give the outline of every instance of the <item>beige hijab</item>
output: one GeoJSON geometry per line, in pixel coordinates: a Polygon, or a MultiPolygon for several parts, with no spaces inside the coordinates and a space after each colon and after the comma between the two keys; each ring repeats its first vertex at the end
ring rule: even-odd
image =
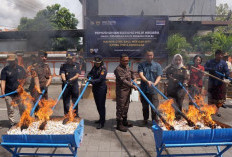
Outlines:
{"type": "Polygon", "coordinates": [[[172,64],[175,68],[179,69],[183,67],[184,66],[183,61],[183,57],[179,54],[175,54],[172,60],[172,64]],[[176,65],[175,60],[178,56],[179,57],[181,58],[181,64],[180,65],[176,65]]]}

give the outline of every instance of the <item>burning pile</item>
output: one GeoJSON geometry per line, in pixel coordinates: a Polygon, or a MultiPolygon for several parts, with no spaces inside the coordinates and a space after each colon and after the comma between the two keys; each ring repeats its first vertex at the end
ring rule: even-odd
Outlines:
{"type": "MultiPolygon", "coordinates": [[[[185,120],[182,119],[178,121],[174,120],[172,123],[173,127],[174,125],[175,130],[193,130],[194,128],[189,126],[185,120]]],[[[203,130],[204,129],[212,129],[208,126],[204,125],[204,123],[200,122],[196,122],[198,123],[194,123],[198,126],[198,128],[203,130]]],[[[162,129],[163,130],[168,130],[163,124],[162,122],[160,125],[160,126],[162,129]]],[[[221,126],[217,125],[214,127],[217,129],[221,128],[221,126]]]]}
{"type": "Polygon", "coordinates": [[[12,127],[7,133],[7,134],[22,135],[20,134],[35,135],[41,135],[62,134],[73,134],[79,123],[79,119],[74,121],[75,122],[69,122],[68,124],[64,125],[62,123],[63,118],[59,120],[51,120],[47,121],[47,124],[44,130],[40,130],[39,127],[41,124],[41,122],[39,121],[35,121],[29,125],[30,126],[26,129],[21,130],[20,127],[12,127]]]}
{"type": "MultiPolygon", "coordinates": [[[[204,98],[202,96],[198,95],[196,97],[195,95],[195,100],[196,104],[200,107],[200,110],[198,109],[194,106],[193,105],[189,105],[189,107],[188,111],[184,111],[184,112],[188,119],[190,119],[195,125],[196,126],[195,129],[208,129],[220,128],[222,127],[218,126],[217,125],[213,120],[211,116],[216,113],[217,109],[218,108],[214,105],[209,105],[204,102],[204,98]]],[[[178,121],[175,120],[175,111],[173,107],[172,106],[173,100],[171,100],[169,99],[160,105],[159,108],[163,113],[163,118],[164,116],[168,123],[175,127],[175,130],[190,130],[194,129],[193,127],[189,126],[187,123],[187,121],[182,119],[178,121]]],[[[160,124],[163,130],[167,130],[164,124],[160,124]]]]}
{"type": "MultiPolygon", "coordinates": [[[[7,133],[10,134],[41,134],[72,134],[76,128],[79,122],[79,120],[75,119],[75,110],[70,109],[70,110],[69,114],[64,117],[66,121],[65,126],[64,123],[64,119],[63,118],[58,120],[50,120],[50,116],[54,113],[52,108],[57,104],[57,101],[50,99],[47,100],[43,99],[40,101],[38,101],[39,109],[35,114],[38,118],[38,120],[32,117],[34,109],[32,109],[34,105],[34,99],[30,94],[26,92],[21,84],[23,84],[24,80],[22,80],[17,90],[18,94],[19,94],[20,98],[26,109],[22,115],[20,120],[16,127],[11,128],[7,133]]],[[[17,104],[16,103],[12,103],[12,105],[16,106],[17,104]]]]}

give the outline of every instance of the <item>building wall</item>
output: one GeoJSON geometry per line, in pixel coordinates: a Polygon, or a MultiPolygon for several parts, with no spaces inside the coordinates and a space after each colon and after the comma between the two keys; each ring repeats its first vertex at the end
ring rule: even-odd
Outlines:
{"type": "Polygon", "coordinates": [[[11,52],[19,50],[26,50],[27,48],[27,40],[0,40],[0,52],[11,52]]]}
{"type": "MultiPolygon", "coordinates": [[[[187,16],[188,15],[215,15],[216,13],[216,0],[82,0],[83,10],[83,16],[109,15],[139,15],[143,12],[144,15],[180,15],[185,11],[187,16]]],[[[187,19],[191,21],[212,20],[210,17],[191,17],[187,19]]],[[[170,20],[178,20],[178,18],[170,18],[170,20]]]]}

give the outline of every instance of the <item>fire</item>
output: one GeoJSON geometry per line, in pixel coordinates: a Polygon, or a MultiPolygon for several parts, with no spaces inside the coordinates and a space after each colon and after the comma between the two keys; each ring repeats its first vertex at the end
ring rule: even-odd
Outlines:
{"type": "Polygon", "coordinates": [[[175,111],[173,107],[172,106],[173,101],[174,103],[173,99],[169,99],[167,100],[161,104],[159,106],[159,110],[161,110],[164,114],[164,116],[168,123],[173,124],[173,122],[175,118],[175,111]]]}
{"type": "Polygon", "coordinates": [[[191,105],[189,105],[188,112],[187,113],[185,112],[186,115],[188,119],[189,119],[195,123],[196,125],[196,122],[200,121],[202,116],[201,116],[200,112],[195,106],[191,105]]]}
{"type": "Polygon", "coordinates": [[[39,102],[39,108],[40,106],[39,110],[34,114],[39,118],[39,120],[47,121],[51,118],[50,117],[53,113],[52,107],[56,104],[56,101],[52,99],[47,99],[49,100],[43,99],[39,102]]]}
{"type": "Polygon", "coordinates": [[[70,122],[74,121],[76,114],[74,109],[73,111],[73,104],[72,104],[69,109],[69,110],[68,114],[65,115],[65,119],[68,119],[68,122],[70,122]]]}
{"type": "Polygon", "coordinates": [[[22,85],[19,85],[18,89],[17,90],[19,94],[22,104],[24,104],[24,105],[26,108],[23,114],[22,115],[20,120],[18,124],[19,127],[24,126],[29,126],[34,120],[34,118],[30,116],[30,112],[32,108],[33,104],[33,97],[29,94],[23,89],[22,85]]]}
{"type": "Polygon", "coordinates": [[[216,113],[217,109],[218,108],[214,105],[208,105],[208,104],[204,102],[204,97],[200,95],[196,95],[198,96],[195,96],[195,100],[196,104],[200,107],[201,112],[194,106],[193,105],[189,106],[189,109],[187,113],[187,117],[193,121],[194,122],[202,122],[206,125],[214,125],[215,123],[212,118],[211,116],[216,113]]]}
{"type": "MultiPolygon", "coordinates": [[[[30,116],[30,111],[31,113],[32,108],[34,105],[33,101],[34,99],[31,95],[24,90],[22,85],[20,84],[17,90],[19,94],[19,96],[22,102],[26,108],[20,119],[18,126],[22,128],[27,128],[31,123],[35,121],[35,119],[34,118],[30,116]]],[[[49,120],[51,115],[52,115],[53,111],[51,108],[56,104],[56,101],[52,99],[47,100],[43,99],[39,102],[39,109],[35,114],[39,119],[40,120],[48,121],[49,120]]],[[[13,103],[16,105],[18,104],[13,103]]]]}

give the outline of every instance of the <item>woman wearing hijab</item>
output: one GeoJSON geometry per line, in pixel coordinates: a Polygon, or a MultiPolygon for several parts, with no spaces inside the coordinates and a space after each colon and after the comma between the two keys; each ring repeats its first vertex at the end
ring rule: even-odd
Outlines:
{"type": "MultiPolygon", "coordinates": [[[[183,102],[185,96],[185,92],[182,88],[178,83],[180,82],[185,86],[187,86],[188,77],[187,75],[187,71],[183,64],[183,59],[181,55],[179,54],[174,55],[171,65],[169,66],[166,71],[166,75],[168,79],[167,95],[175,100],[178,108],[181,110],[182,110],[183,102]]],[[[177,112],[176,114],[176,120],[180,120],[181,117],[180,116],[177,112]]]]}
{"type": "MultiPolygon", "coordinates": [[[[202,87],[203,87],[203,73],[201,71],[204,71],[204,66],[201,65],[202,62],[202,59],[201,56],[197,55],[193,58],[194,65],[193,65],[195,68],[197,68],[197,69],[195,69],[191,67],[189,68],[190,69],[189,91],[190,91],[190,94],[194,99],[195,95],[198,95],[201,94],[202,92],[201,92],[202,91],[202,87]],[[199,69],[198,71],[197,69],[199,69]],[[201,70],[200,72],[199,70],[201,70]]],[[[192,104],[191,99],[189,104],[192,104]]]]}

